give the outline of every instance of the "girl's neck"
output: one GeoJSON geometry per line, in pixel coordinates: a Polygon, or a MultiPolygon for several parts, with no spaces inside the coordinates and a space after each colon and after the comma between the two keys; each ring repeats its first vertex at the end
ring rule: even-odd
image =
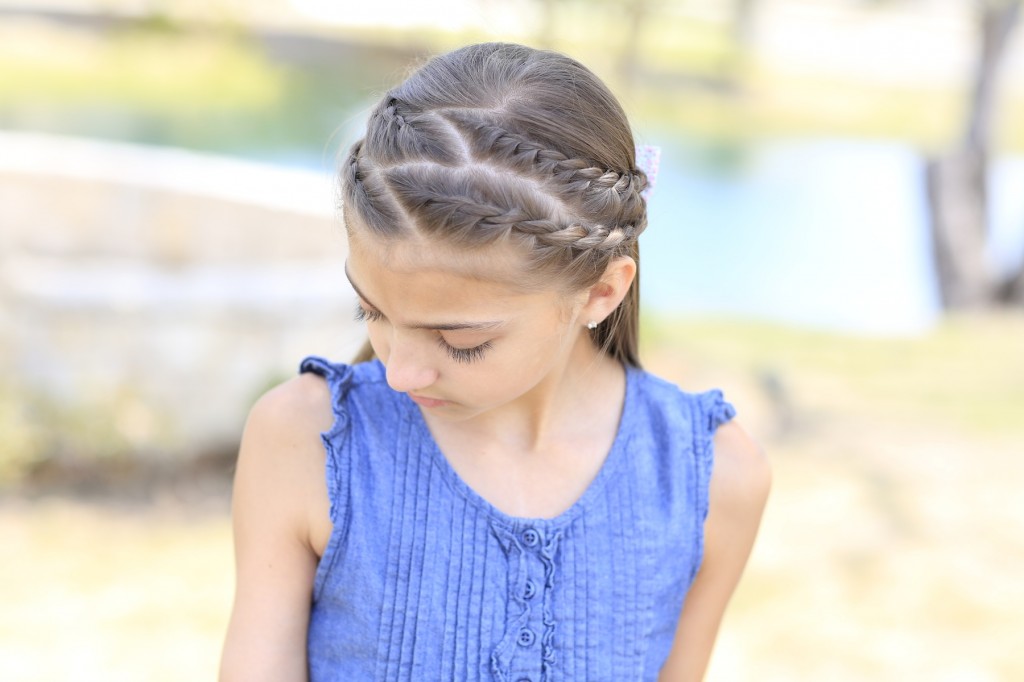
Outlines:
{"type": "Polygon", "coordinates": [[[495,508],[511,516],[535,518],[554,518],[568,509],[579,499],[597,476],[613,447],[619,428],[625,397],[626,373],[619,363],[593,349],[589,339],[584,339],[593,351],[572,354],[571,361],[523,400],[464,421],[444,422],[424,416],[440,451],[461,480],[495,508]]]}
{"type": "Polygon", "coordinates": [[[449,423],[425,414],[425,418],[432,432],[471,442],[497,444],[524,456],[545,452],[572,442],[607,425],[609,418],[616,423],[621,410],[625,386],[625,371],[621,364],[598,350],[585,334],[581,334],[563,362],[537,385],[521,397],[503,406],[462,421],[449,423]]]}

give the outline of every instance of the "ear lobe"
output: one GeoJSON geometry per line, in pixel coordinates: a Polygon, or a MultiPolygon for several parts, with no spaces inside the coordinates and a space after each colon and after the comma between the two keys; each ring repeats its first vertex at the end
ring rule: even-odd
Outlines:
{"type": "Polygon", "coordinates": [[[588,319],[603,320],[614,311],[625,297],[628,292],[637,272],[636,262],[628,256],[622,256],[611,260],[600,280],[591,287],[583,316],[588,319]]]}

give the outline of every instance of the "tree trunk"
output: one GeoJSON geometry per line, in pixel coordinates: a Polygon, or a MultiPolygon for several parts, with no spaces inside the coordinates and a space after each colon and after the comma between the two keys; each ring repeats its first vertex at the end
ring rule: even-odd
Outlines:
{"type": "Polygon", "coordinates": [[[984,152],[978,148],[964,147],[928,163],[926,176],[931,218],[933,253],[943,307],[953,309],[983,307],[992,299],[993,278],[985,255],[987,213],[986,160],[984,152]]]}
{"type": "Polygon", "coordinates": [[[749,49],[751,44],[753,31],[755,9],[757,9],[758,0],[732,0],[733,14],[732,30],[734,43],[738,46],[741,51],[745,51],[749,49]]]}
{"type": "Polygon", "coordinates": [[[996,300],[1002,303],[1009,304],[1014,303],[1024,305],[1024,264],[1016,274],[1009,277],[999,284],[996,294],[996,300]]]}
{"type": "Polygon", "coordinates": [[[985,253],[987,233],[987,169],[998,69],[1021,6],[1019,0],[979,0],[980,55],[973,76],[968,120],[963,138],[955,150],[939,158],[929,161],[926,175],[935,261],[942,301],[945,308],[973,308],[988,305],[999,298],[1000,290],[988,265],[985,253]]]}
{"type": "Polygon", "coordinates": [[[979,4],[980,54],[975,70],[972,86],[971,108],[964,143],[986,150],[990,144],[998,71],[1010,36],[1015,26],[1021,7],[1020,0],[976,0],[979,4]]]}

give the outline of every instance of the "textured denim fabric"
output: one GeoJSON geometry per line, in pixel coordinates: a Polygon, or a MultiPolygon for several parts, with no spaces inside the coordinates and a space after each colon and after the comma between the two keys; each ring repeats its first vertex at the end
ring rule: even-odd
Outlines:
{"type": "Polygon", "coordinates": [[[474,680],[611,682],[655,680],[668,654],[684,598],[701,562],[712,458],[711,439],[717,427],[735,414],[718,390],[693,395],[638,369],[628,369],[625,405],[615,443],[596,478],[573,507],[553,519],[513,518],[494,508],[460,479],[433,441],[418,407],[406,395],[389,389],[379,361],[348,366],[313,357],[302,361],[301,371],[321,374],[330,386],[336,423],[324,436],[328,489],[334,530],[316,574],[308,642],[310,681],[474,680]]]}

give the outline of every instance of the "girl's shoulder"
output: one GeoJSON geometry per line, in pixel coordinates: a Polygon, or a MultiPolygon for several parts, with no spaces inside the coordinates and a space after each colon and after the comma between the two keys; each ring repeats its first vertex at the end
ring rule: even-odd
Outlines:
{"type": "Polygon", "coordinates": [[[333,403],[338,406],[353,392],[369,393],[387,391],[387,386],[384,365],[377,359],[355,364],[339,363],[317,356],[308,356],[301,361],[299,368],[300,377],[310,375],[319,377],[327,388],[333,403]]]}
{"type": "Polygon", "coordinates": [[[250,411],[243,433],[242,444],[242,455],[250,452],[260,459],[279,458],[295,460],[297,454],[307,453],[312,456],[321,456],[320,434],[330,429],[335,419],[332,412],[331,389],[323,377],[308,373],[302,373],[283,382],[270,389],[257,399],[250,411]]]}
{"type": "Polygon", "coordinates": [[[334,503],[329,486],[325,486],[325,468],[330,469],[331,448],[351,420],[353,412],[375,415],[386,391],[386,379],[379,361],[352,365],[331,362],[318,357],[309,357],[301,362],[299,374],[268,390],[253,404],[243,432],[236,475],[236,491],[243,491],[236,498],[236,517],[263,519],[256,525],[284,527],[317,555],[322,555],[330,535],[334,503]],[[272,507],[273,521],[268,520],[267,511],[272,507]]]}
{"type": "Polygon", "coordinates": [[[253,546],[283,538],[308,548],[312,556],[322,552],[327,528],[319,519],[325,518],[329,504],[323,484],[324,453],[320,434],[331,428],[334,418],[331,408],[330,391],[325,381],[311,374],[302,374],[271,388],[256,401],[251,409],[243,431],[236,470],[233,500],[233,512],[236,528],[252,528],[253,546]]]}
{"type": "Polygon", "coordinates": [[[632,370],[637,388],[631,409],[643,412],[647,419],[665,423],[663,428],[689,426],[697,436],[711,437],[720,426],[733,420],[737,412],[732,404],[726,400],[722,391],[716,388],[697,392],[688,391],[665,379],[644,370],[632,370]]]}
{"type": "Polygon", "coordinates": [[[661,438],[678,438],[681,432],[691,434],[693,443],[708,473],[712,474],[711,495],[718,506],[730,509],[739,516],[749,519],[758,518],[771,485],[771,471],[769,461],[763,449],[744,429],[736,418],[737,411],[718,388],[695,392],[687,391],[669,381],[644,371],[637,371],[640,388],[634,409],[642,410],[646,421],[661,438]]]}
{"type": "Polygon", "coordinates": [[[393,421],[396,412],[401,406],[398,393],[388,387],[384,366],[376,359],[355,364],[338,363],[316,356],[309,356],[302,361],[299,368],[300,376],[293,381],[317,385],[316,394],[305,397],[320,401],[321,411],[326,408],[331,415],[330,425],[320,431],[329,439],[339,434],[354,421],[364,422],[393,421]]]}

